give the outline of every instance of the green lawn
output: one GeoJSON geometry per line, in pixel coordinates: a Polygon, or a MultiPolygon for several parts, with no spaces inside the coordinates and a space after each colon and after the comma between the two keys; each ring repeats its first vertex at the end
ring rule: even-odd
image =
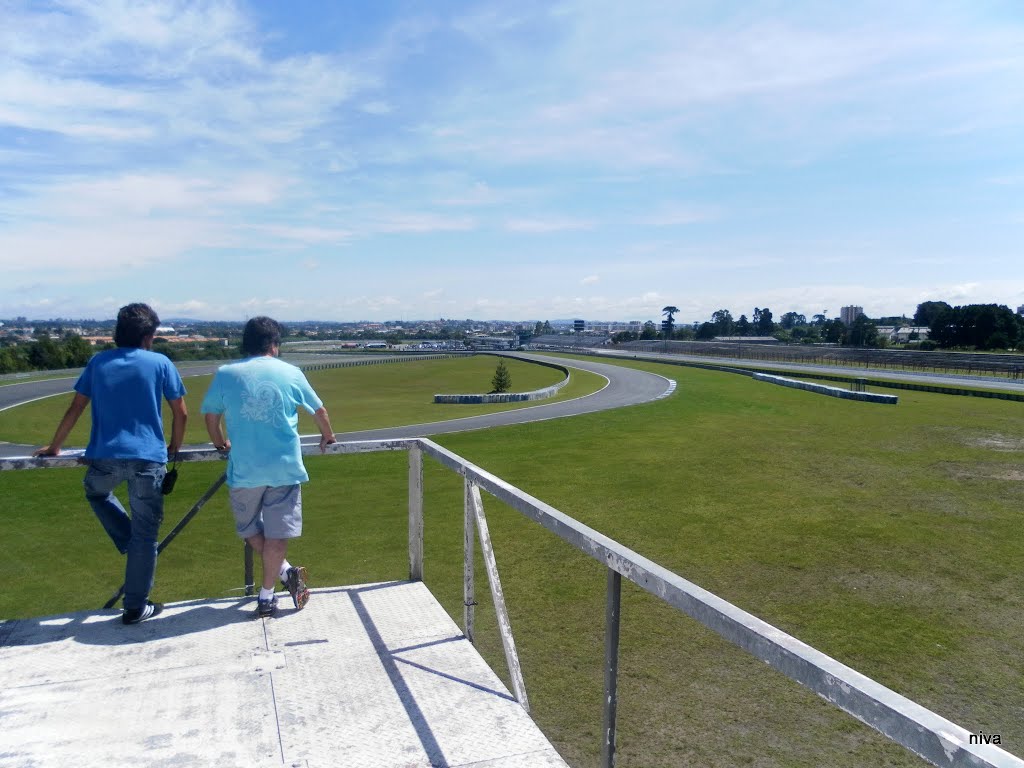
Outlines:
{"type": "MultiPolygon", "coordinates": [[[[679,386],[672,398],[616,411],[439,437],[437,442],[653,560],[975,732],[998,733],[1009,752],[1024,754],[1024,602],[1024,404],[904,391],[897,407],[850,402],[755,382],[745,377],[653,363],[622,363],[675,378],[679,386]]],[[[619,712],[619,766],[910,766],[922,762],[631,584],[624,589],[619,712]]],[[[600,743],[605,571],[536,525],[485,495],[485,504],[535,719],[572,766],[596,766],[600,743]]],[[[0,616],[38,615],[101,605],[120,580],[120,562],[81,499],[80,469],[3,473],[5,510],[0,522],[6,557],[0,560],[0,616]]],[[[311,482],[304,489],[306,528],[290,559],[307,564],[318,585],[357,584],[406,576],[405,455],[387,454],[310,458],[311,482]]],[[[226,595],[241,585],[241,546],[234,540],[225,498],[219,495],[161,558],[155,598],[167,600],[226,595]]],[[[462,478],[426,462],[426,582],[453,616],[461,622],[462,478]]],[[[167,520],[176,520],[211,482],[221,465],[188,465],[168,503],[167,520]]],[[[502,675],[504,664],[482,569],[478,569],[478,643],[502,675]]],[[[398,375],[404,365],[380,366],[398,375]]]]}
{"type": "MultiPolygon", "coordinates": [[[[490,405],[434,404],[432,395],[443,393],[485,393],[489,391],[498,359],[490,354],[442,360],[422,360],[312,371],[307,376],[328,409],[334,429],[339,433],[383,427],[433,422],[536,405],[532,402],[490,405]]],[[[49,441],[58,422],[71,398],[70,394],[50,398],[0,412],[0,439],[10,442],[42,445],[49,441]]],[[[564,379],[564,375],[556,369],[507,358],[506,363],[511,375],[513,392],[526,392],[550,386],[564,379]]],[[[212,376],[186,377],[186,403],[190,414],[185,444],[196,444],[209,442],[199,408],[212,376]]],[[[540,401],[546,403],[588,394],[603,386],[603,378],[575,369],[568,384],[555,397],[540,401]]],[[[87,411],[66,442],[66,447],[83,446],[88,442],[90,418],[87,411]]],[[[310,416],[300,410],[300,433],[316,434],[318,430],[310,416]]],[[[165,405],[165,425],[169,434],[170,414],[165,405]]]]}

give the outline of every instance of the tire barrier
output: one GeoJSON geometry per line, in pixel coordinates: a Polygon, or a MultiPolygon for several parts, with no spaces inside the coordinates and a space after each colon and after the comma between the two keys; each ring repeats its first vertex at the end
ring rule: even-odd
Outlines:
{"type": "Polygon", "coordinates": [[[783,377],[759,373],[753,373],[754,380],[761,381],[844,399],[895,405],[898,401],[898,396],[878,394],[861,391],[841,389],[824,385],[811,383],[783,377]]]}
{"type": "Polygon", "coordinates": [[[435,394],[433,402],[440,404],[484,404],[534,401],[553,397],[569,382],[571,374],[567,368],[561,365],[518,356],[513,354],[492,355],[498,357],[505,357],[551,368],[561,371],[565,377],[562,381],[545,388],[523,393],[454,394],[435,394]]]}

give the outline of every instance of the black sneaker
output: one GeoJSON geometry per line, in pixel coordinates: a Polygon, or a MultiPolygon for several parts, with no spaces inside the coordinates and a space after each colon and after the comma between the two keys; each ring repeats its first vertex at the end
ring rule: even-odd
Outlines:
{"type": "Polygon", "coordinates": [[[296,610],[302,610],[309,600],[310,592],[306,583],[307,575],[306,567],[298,567],[290,567],[287,572],[286,578],[282,580],[282,583],[292,597],[296,610]]]}
{"type": "Polygon", "coordinates": [[[256,615],[259,618],[269,617],[273,616],[277,609],[278,601],[276,595],[272,595],[271,598],[265,600],[261,599],[258,600],[256,615]]]}
{"type": "Polygon", "coordinates": [[[147,604],[141,608],[135,609],[127,609],[123,612],[122,619],[123,624],[128,625],[136,624],[159,615],[163,610],[164,604],[147,601],[147,604]]]}

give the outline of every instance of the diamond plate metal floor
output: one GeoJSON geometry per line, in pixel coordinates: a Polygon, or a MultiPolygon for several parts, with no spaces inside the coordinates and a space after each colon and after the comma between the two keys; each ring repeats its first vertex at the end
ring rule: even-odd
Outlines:
{"type": "Polygon", "coordinates": [[[53,766],[344,766],[348,768],[414,768],[436,766],[487,768],[566,767],[565,763],[421,582],[393,582],[315,590],[305,611],[295,612],[286,594],[274,619],[253,619],[253,598],[197,601],[168,605],[163,615],[132,628],[121,625],[119,610],[85,612],[0,623],[0,765],[26,768],[53,766]]]}

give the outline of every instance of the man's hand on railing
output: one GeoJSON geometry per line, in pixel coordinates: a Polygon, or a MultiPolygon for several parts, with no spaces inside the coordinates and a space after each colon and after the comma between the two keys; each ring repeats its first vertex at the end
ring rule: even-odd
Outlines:
{"type": "Polygon", "coordinates": [[[320,449],[321,453],[325,453],[328,445],[337,442],[333,428],[331,425],[328,413],[325,407],[322,406],[313,413],[313,418],[321,432],[320,449]]]}
{"type": "Polygon", "coordinates": [[[35,457],[58,456],[61,450],[60,446],[46,445],[32,452],[32,456],[35,457]]]}
{"type": "Polygon", "coordinates": [[[231,444],[229,439],[225,439],[222,444],[214,444],[214,448],[218,451],[222,453],[228,453],[231,448],[231,444]]]}

